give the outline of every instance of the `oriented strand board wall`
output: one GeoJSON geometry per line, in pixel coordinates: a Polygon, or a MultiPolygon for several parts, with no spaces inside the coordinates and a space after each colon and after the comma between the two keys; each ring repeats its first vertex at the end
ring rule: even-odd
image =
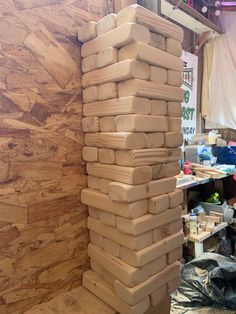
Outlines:
{"type": "Polygon", "coordinates": [[[22,312],[33,305],[52,297],[64,290],[68,290],[81,284],[81,273],[88,268],[87,250],[88,236],[86,225],[87,209],[80,202],[80,191],[86,184],[85,170],[81,157],[81,149],[84,143],[84,137],[81,131],[81,93],[80,48],[76,36],[77,27],[89,20],[96,20],[106,13],[105,0],[0,0],[0,313],[22,312]]]}

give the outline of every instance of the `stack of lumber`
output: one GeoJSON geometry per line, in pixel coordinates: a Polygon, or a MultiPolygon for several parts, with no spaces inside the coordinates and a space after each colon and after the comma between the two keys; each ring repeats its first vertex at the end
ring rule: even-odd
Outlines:
{"type": "Polygon", "coordinates": [[[180,170],[178,161],[180,157],[179,147],[182,143],[180,111],[183,92],[180,87],[182,79],[181,42],[183,38],[183,32],[181,28],[137,5],[133,5],[124,9],[116,15],[112,13],[96,23],[90,22],[79,30],[79,40],[85,43],[82,45],[83,95],[83,115],[82,126],[85,133],[85,146],[83,150],[83,157],[86,162],[88,188],[82,191],[81,201],[89,207],[88,228],[90,232],[90,243],[88,249],[92,269],[84,273],[83,285],[97,296],[121,313],[130,314],[157,313],[160,302],[177,288],[180,280],[179,271],[183,238],[181,222],[181,204],[183,200],[182,191],[176,190],[176,176],[180,170]]]}

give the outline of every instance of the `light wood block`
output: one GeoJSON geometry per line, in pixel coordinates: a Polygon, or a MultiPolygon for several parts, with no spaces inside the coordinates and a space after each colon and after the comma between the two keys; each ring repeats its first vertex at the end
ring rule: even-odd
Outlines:
{"type": "Polygon", "coordinates": [[[148,212],[147,211],[147,200],[143,200],[134,202],[129,204],[127,203],[115,202],[111,200],[109,196],[100,192],[96,191],[92,189],[84,189],[81,193],[81,202],[84,204],[106,211],[110,213],[128,218],[136,218],[143,215],[148,212]]]}
{"type": "Polygon", "coordinates": [[[154,306],[158,305],[165,297],[166,296],[168,292],[167,288],[167,284],[164,285],[160,288],[154,291],[150,296],[151,305],[154,306]]]}
{"type": "Polygon", "coordinates": [[[166,117],[160,116],[138,115],[122,115],[115,118],[116,130],[120,132],[165,132],[168,130],[167,119],[166,117]]]}
{"type": "Polygon", "coordinates": [[[112,14],[109,14],[104,17],[97,22],[97,36],[99,36],[115,28],[116,28],[116,14],[110,13],[112,14]]]}
{"type": "Polygon", "coordinates": [[[83,278],[83,286],[112,307],[122,314],[142,314],[146,312],[149,308],[150,306],[150,302],[149,297],[148,297],[144,299],[140,302],[133,306],[130,306],[126,303],[122,301],[118,298],[114,292],[114,291],[111,286],[110,286],[103,280],[101,276],[90,270],[89,270],[84,273],[83,278]]]}
{"type": "Polygon", "coordinates": [[[180,132],[181,130],[182,122],[181,118],[175,117],[168,117],[168,128],[169,132],[180,132]]]}
{"type": "Polygon", "coordinates": [[[150,181],[152,176],[151,169],[149,166],[143,166],[134,168],[130,167],[125,167],[114,165],[107,165],[99,163],[92,163],[88,162],[86,166],[87,172],[90,175],[97,176],[103,178],[120,182],[130,184],[141,184],[146,183],[150,181]]]}
{"type": "Polygon", "coordinates": [[[182,257],[182,246],[180,246],[180,247],[172,251],[167,254],[167,263],[170,264],[171,264],[176,261],[181,259],[182,257]]]}
{"type": "Polygon", "coordinates": [[[102,101],[86,104],[84,104],[83,108],[83,112],[84,116],[97,116],[95,117],[112,116],[126,114],[150,114],[151,112],[151,107],[149,99],[130,96],[130,97],[119,98],[102,101]]]}
{"type": "Polygon", "coordinates": [[[88,247],[88,254],[90,258],[95,260],[99,265],[103,265],[109,272],[128,287],[132,287],[148,279],[150,273],[149,264],[142,268],[137,268],[130,265],[120,259],[105,252],[97,247],[93,245],[89,244],[88,247]]]}
{"type": "MultiPolygon", "coordinates": [[[[134,96],[141,97],[145,97],[153,99],[169,100],[178,101],[182,101],[183,97],[184,91],[180,88],[162,84],[158,84],[154,82],[141,80],[137,79],[132,79],[134,80],[129,80],[122,82],[118,84],[118,89],[119,97],[134,96]]],[[[88,72],[91,73],[93,72],[88,72]]]]}
{"type": "Polygon", "coordinates": [[[93,217],[97,219],[99,219],[99,212],[100,210],[94,207],[88,206],[88,210],[89,216],[93,217]]]}
{"type": "Polygon", "coordinates": [[[104,224],[102,223],[98,220],[94,218],[90,217],[88,217],[88,229],[94,231],[94,232],[99,234],[104,237],[110,239],[123,246],[124,247],[128,248],[131,250],[141,250],[146,247],[150,246],[152,242],[152,232],[147,232],[140,235],[136,236],[125,234],[121,232],[115,228],[104,224]]]}
{"type": "Polygon", "coordinates": [[[181,111],[182,107],[180,102],[168,102],[167,104],[168,116],[175,117],[180,117],[181,115],[181,111]]]}
{"type": "Polygon", "coordinates": [[[118,51],[116,48],[112,47],[108,47],[98,52],[96,62],[96,67],[99,68],[105,67],[118,62],[118,51]]]}
{"type": "Polygon", "coordinates": [[[115,132],[116,130],[116,128],[115,117],[111,116],[106,117],[100,118],[99,122],[100,126],[101,133],[102,132],[115,132]]]}
{"type": "Polygon", "coordinates": [[[98,149],[95,147],[84,146],[82,150],[82,156],[84,161],[90,161],[94,162],[98,161],[98,149]]]}
{"type": "Polygon", "coordinates": [[[168,284],[168,294],[172,294],[173,293],[177,290],[181,283],[181,277],[179,274],[178,276],[171,280],[168,284]]]}
{"type": "Polygon", "coordinates": [[[182,231],[183,224],[181,216],[179,219],[174,222],[171,222],[169,225],[169,229],[172,234],[179,232],[181,229],[182,231]]]}
{"type": "Polygon", "coordinates": [[[143,267],[144,268],[149,268],[149,272],[150,276],[152,276],[158,273],[164,269],[167,265],[166,260],[166,255],[164,255],[162,256],[148,264],[143,267]]]}
{"type": "Polygon", "coordinates": [[[114,150],[110,149],[102,148],[100,148],[98,152],[98,158],[100,163],[110,164],[114,164],[115,162],[115,154],[114,150]]]}
{"type": "Polygon", "coordinates": [[[161,50],[166,51],[166,38],[162,35],[154,32],[150,32],[150,45],[155,48],[157,48],[161,50]]]}
{"type": "Polygon", "coordinates": [[[98,264],[95,260],[91,258],[90,261],[90,266],[93,271],[101,276],[102,276],[103,270],[104,270],[102,266],[98,264]]]}
{"type": "Polygon", "coordinates": [[[163,146],[164,146],[164,133],[158,133],[154,132],[156,133],[148,133],[146,134],[147,142],[147,148],[159,148],[163,146]]]}
{"type": "Polygon", "coordinates": [[[93,21],[86,22],[83,26],[78,29],[78,40],[83,43],[84,42],[88,41],[96,37],[97,35],[96,25],[97,23],[93,21]]]}
{"type": "Polygon", "coordinates": [[[137,218],[132,220],[122,217],[116,217],[116,223],[117,229],[126,234],[135,235],[139,235],[143,233],[159,227],[160,226],[165,225],[173,221],[175,221],[180,217],[181,213],[181,207],[178,207],[178,208],[166,210],[166,211],[161,213],[157,215],[148,214],[137,218]]]}
{"type": "Polygon", "coordinates": [[[141,25],[134,23],[127,23],[116,28],[102,35],[95,38],[84,44],[81,49],[81,56],[84,57],[95,54],[104,49],[110,47],[119,48],[130,43],[134,41],[140,41],[149,44],[150,40],[150,31],[145,27],[141,25]]]}
{"type": "Polygon", "coordinates": [[[167,82],[167,70],[163,68],[155,66],[150,66],[150,79],[148,80],[152,81],[162,84],[166,84],[167,82]]]}
{"type": "Polygon", "coordinates": [[[182,152],[180,148],[170,148],[169,150],[168,148],[169,155],[166,161],[169,163],[178,161],[180,160],[182,156],[182,152]]]}
{"type": "Polygon", "coordinates": [[[96,67],[97,61],[97,55],[95,54],[84,58],[82,58],[82,72],[85,73],[96,69],[97,65],[96,67]]]}
{"type": "Polygon", "coordinates": [[[91,87],[84,88],[83,91],[83,102],[86,103],[93,102],[98,100],[98,90],[97,86],[89,86],[91,87]]]}
{"type": "Polygon", "coordinates": [[[130,150],[117,150],[115,154],[116,162],[116,164],[123,166],[136,167],[140,166],[151,165],[165,162],[168,155],[168,151],[164,148],[152,148],[154,149],[149,148],[151,149],[130,150]]]}
{"type": "Polygon", "coordinates": [[[182,53],[182,46],[181,41],[171,38],[167,38],[166,41],[166,51],[169,53],[178,57],[181,57],[182,53]]]}
{"type": "Polygon", "coordinates": [[[107,194],[108,194],[109,189],[109,185],[112,181],[113,183],[113,181],[102,178],[100,178],[99,181],[99,188],[100,192],[107,194]]]}
{"type": "Polygon", "coordinates": [[[117,98],[118,96],[118,88],[117,83],[107,83],[98,86],[97,95],[98,100],[101,101],[103,100],[117,98]]]}
{"type": "Polygon", "coordinates": [[[181,190],[176,189],[175,191],[168,194],[169,198],[169,204],[170,208],[173,208],[178,206],[182,204],[183,202],[183,191],[181,190]]]}
{"type": "Polygon", "coordinates": [[[148,183],[148,197],[151,197],[160,195],[172,192],[175,190],[176,186],[176,178],[172,177],[168,178],[164,178],[159,180],[152,181],[148,183]]]}
{"type": "Polygon", "coordinates": [[[161,309],[162,313],[163,314],[170,314],[171,308],[171,299],[170,295],[168,295],[163,299],[161,301],[158,305],[154,306],[153,306],[144,314],[154,314],[158,313],[159,309],[161,309]]]}
{"type": "Polygon", "coordinates": [[[168,79],[167,80],[167,84],[172,86],[181,87],[183,78],[182,77],[182,72],[171,70],[167,70],[167,75],[168,79]]]}
{"type": "Polygon", "coordinates": [[[109,239],[105,238],[103,240],[103,249],[108,253],[112,255],[112,256],[119,257],[120,251],[120,245],[117,243],[109,239]]]}
{"type": "Polygon", "coordinates": [[[146,281],[132,288],[126,287],[124,284],[117,280],[115,280],[114,286],[115,292],[119,298],[125,302],[131,305],[134,305],[139,302],[143,299],[168,282],[173,279],[179,274],[180,266],[178,262],[175,263],[167,267],[162,271],[146,280],[146,281]]]}
{"type": "Polygon", "coordinates": [[[154,165],[151,166],[152,170],[152,179],[155,180],[164,178],[171,177],[175,176],[179,174],[181,169],[179,162],[180,161],[170,162],[166,164],[162,164],[154,165]]]}
{"type": "Polygon", "coordinates": [[[118,53],[118,57],[119,61],[121,61],[129,59],[134,59],[145,62],[151,65],[161,67],[161,68],[173,70],[178,71],[183,71],[183,61],[179,58],[159,49],[152,47],[151,46],[144,43],[138,42],[132,42],[132,43],[121,48],[118,53]]]}
{"type": "Polygon", "coordinates": [[[120,250],[120,255],[123,260],[129,264],[134,266],[135,267],[140,267],[145,265],[171,251],[182,245],[183,241],[183,235],[181,231],[180,233],[172,235],[165,239],[161,241],[154,243],[148,247],[145,248],[139,251],[134,251],[122,246],[120,250]]]}
{"type": "Polygon", "coordinates": [[[100,178],[93,176],[88,175],[87,178],[87,186],[92,189],[99,190],[99,182],[100,178]]]}
{"type": "Polygon", "coordinates": [[[183,141],[183,136],[182,132],[169,132],[165,133],[165,144],[164,146],[169,148],[178,147],[182,145],[183,141]]]}
{"type": "Polygon", "coordinates": [[[125,60],[118,63],[113,64],[106,67],[85,73],[82,77],[82,83],[83,87],[85,87],[103,84],[111,82],[118,82],[134,78],[147,80],[145,79],[149,79],[150,73],[149,65],[143,62],[134,60],[125,60]]]}
{"type": "Polygon", "coordinates": [[[102,273],[102,277],[107,284],[109,284],[113,289],[114,287],[115,277],[113,276],[108,272],[104,269],[102,273]]]}
{"type": "Polygon", "coordinates": [[[109,196],[113,201],[124,202],[128,203],[133,202],[144,199],[147,197],[147,191],[146,184],[138,185],[130,185],[118,182],[113,182],[109,184],[109,196]]]}
{"type": "Polygon", "coordinates": [[[167,177],[172,177],[178,175],[180,173],[181,169],[179,161],[175,162],[170,162],[166,164],[165,175],[167,177]]]}
{"type": "Polygon", "coordinates": [[[95,117],[86,117],[88,118],[83,118],[82,121],[82,128],[84,132],[98,132],[99,130],[99,118],[95,117]]]}
{"type": "Polygon", "coordinates": [[[176,212],[178,212],[179,216],[178,218],[177,215],[178,217],[177,213],[175,216],[175,220],[177,216],[178,219],[172,222],[165,224],[153,230],[153,242],[157,242],[161,241],[166,238],[181,231],[182,224],[182,222],[180,227],[180,214],[179,213],[181,210],[179,206],[177,209],[176,207],[176,212]]]}
{"type": "Polygon", "coordinates": [[[145,133],[141,133],[119,132],[109,132],[107,133],[95,133],[85,134],[85,144],[89,146],[102,147],[110,148],[115,149],[138,149],[145,148],[146,146],[146,135],[145,133]]]}
{"type": "Polygon", "coordinates": [[[89,232],[90,236],[90,242],[94,245],[99,248],[103,248],[103,237],[97,233],[94,232],[90,230],[89,232]]]}
{"type": "Polygon", "coordinates": [[[149,102],[151,102],[151,114],[153,115],[162,116],[166,116],[167,114],[167,102],[162,100],[155,100],[157,99],[153,100],[153,99],[149,102]]]}
{"type": "Polygon", "coordinates": [[[152,214],[159,214],[165,211],[169,208],[169,198],[167,194],[162,194],[164,195],[157,196],[150,198],[149,197],[148,211],[152,214]]]}
{"type": "Polygon", "coordinates": [[[102,223],[110,226],[115,227],[116,225],[116,219],[114,214],[109,213],[105,211],[100,210],[99,213],[99,218],[102,223]]]}
{"type": "Polygon", "coordinates": [[[127,7],[120,11],[117,15],[117,26],[127,23],[136,22],[147,27],[152,31],[163,35],[166,37],[170,37],[180,41],[184,40],[183,39],[183,29],[180,27],[157,15],[149,10],[148,10],[141,6],[137,5],[134,5],[127,7]]]}

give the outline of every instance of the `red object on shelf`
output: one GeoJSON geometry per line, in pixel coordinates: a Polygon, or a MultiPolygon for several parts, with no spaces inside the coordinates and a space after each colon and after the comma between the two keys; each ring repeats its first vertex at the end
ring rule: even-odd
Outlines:
{"type": "Polygon", "coordinates": [[[191,174],[191,165],[190,161],[185,161],[183,165],[183,170],[184,174],[191,174]]]}

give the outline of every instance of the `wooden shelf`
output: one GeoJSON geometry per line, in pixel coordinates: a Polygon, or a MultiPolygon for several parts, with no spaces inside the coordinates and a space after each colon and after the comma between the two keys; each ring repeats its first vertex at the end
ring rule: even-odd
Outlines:
{"type": "Polygon", "coordinates": [[[221,230],[227,227],[228,225],[228,223],[227,222],[223,222],[221,223],[215,227],[215,229],[211,232],[205,232],[207,231],[200,233],[202,234],[196,235],[192,235],[188,237],[188,240],[193,242],[197,242],[200,243],[207,239],[221,230]]]}

